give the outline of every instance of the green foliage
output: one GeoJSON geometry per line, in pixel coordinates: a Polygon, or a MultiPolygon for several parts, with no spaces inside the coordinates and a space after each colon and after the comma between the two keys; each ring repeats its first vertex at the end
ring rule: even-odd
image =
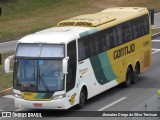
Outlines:
{"type": "MultiPolygon", "coordinates": [[[[4,71],[4,62],[5,58],[6,58],[14,53],[12,52],[7,52],[9,53],[4,53],[2,54],[2,58],[3,62],[2,60],[2,65],[0,65],[0,91],[1,91],[8,88],[13,86],[13,83],[12,85],[13,81],[13,73],[8,73],[7,75],[4,71]]],[[[11,63],[11,67],[13,68],[13,60],[11,63]]]]}

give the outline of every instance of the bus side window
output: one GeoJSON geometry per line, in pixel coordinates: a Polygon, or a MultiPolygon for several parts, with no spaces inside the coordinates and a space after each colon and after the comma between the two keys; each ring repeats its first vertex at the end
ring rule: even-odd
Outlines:
{"type": "Polygon", "coordinates": [[[96,44],[95,37],[93,35],[88,39],[90,39],[90,43],[91,53],[92,56],[98,53],[97,47],[96,44]]]}
{"type": "Polygon", "coordinates": [[[143,34],[142,26],[141,17],[140,17],[136,19],[135,18],[135,23],[134,23],[136,27],[136,29],[138,32],[138,36],[136,37],[141,37],[143,34]]]}
{"type": "Polygon", "coordinates": [[[144,34],[145,35],[149,33],[149,22],[148,15],[144,15],[146,16],[142,16],[142,21],[144,34]]]}
{"type": "Polygon", "coordinates": [[[119,25],[116,27],[117,29],[118,34],[117,32],[118,35],[118,45],[121,45],[122,43],[122,34],[121,25],[119,25]]]}
{"type": "Polygon", "coordinates": [[[100,36],[102,37],[100,38],[102,41],[103,51],[106,51],[108,48],[108,46],[105,33],[104,31],[100,33],[102,34],[100,36]]]}
{"type": "Polygon", "coordinates": [[[123,36],[122,34],[123,38],[123,41],[124,43],[129,41],[133,39],[132,35],[131,24],[130,22],[125,22],[127,23],[122,24],[122,30],[123,34],[122,32],[123,36]]]}
{"type": "Polygon", "coordinates": [[[114,46],[117,46],[118,44],[119,38],[118,34],[118,30],[117,27],[115,27],[113,28],[114,38],[114,46]]]}
{"type": "Polygon", "coordinates": [[[136,20],[132,20],[133,30],[134,35],[134,39],[138,38],[138,28],[137,27],[136,20]]]}
{"type": "Polygon", "coordinates": [[[81,38],[79,41],[78,39],[78,51],[79,61],[84,60],[82,59],[86,58],[85,53],[84,42],[81,38]]]}
{"type": "Polygon", "coordinates": [[[102,44],[102,39],[100,37],[100,33],[97,33],[95,39],[97,41],[98,47],[98,53],[101,53],[103,51],[102,44]]]}
{"type": "Polygon", "coordinates": [[[85,52],[85,58],[87,58],[91,56],[91,52],[89,38],[87,36],[84,40],[84,44],[85,52]]]}
{"type": "Polygon", "coordinates": [[[75,84],[76,76],[76,71],[77,65],[76,67],[77,63],[76,65],[77,61],[76,46],[76,41],[75,40],[71,42],[67,45],[67,56],[69,56],[68,67],[68,71],[66,83],[66,91],[68,91],[74,88],[75,84]]]}
{"type": "Polygon", "coordinates": [[[112,28],[108,28],[110,29],[106,30],[106,40],[109,46],[109,49],[114,47],[114,42],[113,29],[112,28]]]}

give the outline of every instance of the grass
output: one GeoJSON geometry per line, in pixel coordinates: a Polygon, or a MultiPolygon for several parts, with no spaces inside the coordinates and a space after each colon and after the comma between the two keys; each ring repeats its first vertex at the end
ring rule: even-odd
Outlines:
{"type": "Polygon", "coordinates": [[[160,9],[159,2],[159,0],[140,0],[142,1],[136,0],[85,0],[2,0],[0,1],[0,5],[2,8],[2,15],[0,18],[0,42],[4,41],[15,40],[13,39],[18,39],[28,34],[33,33],[40,30],[55,26],[59,21],[72,17],[76,16],[81,14],[92,13],[103,10],[104,9],[108,7],[123,6],[141,6],[146,7],[152,9],[157,8],[155,9],[160,9]]]}
{"type": "MultiPolygon", "coordinates": [[[[6,74],[4,71],[4,59],[11,55],[13,55],[13,52],[9,52],[7,53],[3,53],[2,56],[2,65],[0,65],[0,91],[4,90],[5,89],[14,86],[12,85],[13,81],[12,83],[13,73],[6,74]]],[[[11,66],[13,67],[13,60],[11,63],[12,65],[11,66]]]]}

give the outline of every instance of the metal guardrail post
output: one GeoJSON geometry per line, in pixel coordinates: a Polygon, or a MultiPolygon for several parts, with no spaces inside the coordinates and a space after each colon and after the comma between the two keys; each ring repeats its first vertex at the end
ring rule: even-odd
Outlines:
{"type": "Polygon", "coordinates": [[[2,9],[0,7],[0,16],[2,13],[2,9]]]}
{"type": "Polygon", "coordinates": [[[158,111],[160,111],[160,89],[158,89],[158,111]]]}
{"type": "Polygon", "coordinates": [[[151,23],[151,25],[154,25],[154,11],[156,11],[152,9],[150,10],[149,11],[151,23]]]}
{"type": "Polygon", "coordinates": [[[0,65],[2,65],[2,57],[0,53],[0,65]]]}
{"type": "MultiPolygon", "coordinates": [[[[2,58],[0,53],[0,65],[2,65],[2,58]]],[[[2,13],[2,11],[1,6],[0,8],[0,17],[2,13]]]]}
{"type": "Polygon", "coordinates": [[[0,16],[2,13],[2,9],[0,7],[0,16]]]}

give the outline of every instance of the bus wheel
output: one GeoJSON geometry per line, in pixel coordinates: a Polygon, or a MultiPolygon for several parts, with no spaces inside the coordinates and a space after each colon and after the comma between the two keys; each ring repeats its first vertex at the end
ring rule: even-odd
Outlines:
{"type": "Polygon", "coordinates": [[[126,79],[124,83],[124,87],[129,87],[130,86],[132,81],[132,75],[133,77],[132,72],[132,71],[130,67],[128,67],[126,77],[126,79]]]}
{"type": "Polygon", "coordinates": [[[80,109],[84,107],[86,102],[87,96],[86,91],[83,87],[80,94],[80,95],[78,108],[80,109]]]}
{"type": "Polygon", "coordinates": [[[139,75],[139,66],[136,64],[134,72],[134,74],[132,82],[134,84],[138,81],[139,77],[138,73],[139,75]]]}

